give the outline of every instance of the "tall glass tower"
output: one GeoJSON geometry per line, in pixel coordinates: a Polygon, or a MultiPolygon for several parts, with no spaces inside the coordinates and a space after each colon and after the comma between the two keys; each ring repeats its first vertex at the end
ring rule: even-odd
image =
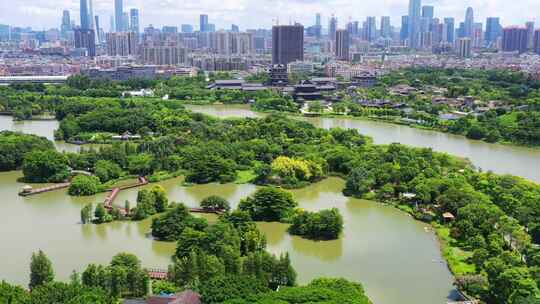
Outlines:
{"type": "Polygon", "coordinates": [[[88,5],[86,0],[80,0],[80,13],[81,29],[90,29],[90,22],[89,18],[88,5]]]}
{"type": "Polygon", "coordinates": [[[419,35],[421,15],[421,0],[410,0],[409,4],[408,19],[408,26],[409,28],[408,33],[409,47],[414,49],[418,48],[419,44],[419,35]]]}
{"type": "Polygon", "coordinates": [[[125,30],[123,27],[124,23],[123,17],[124,19],[123,6],[123,0],[115,0],[114,4],[115,12],[115,22],[116,30],[117,32],[121,32],[125,30]]]}

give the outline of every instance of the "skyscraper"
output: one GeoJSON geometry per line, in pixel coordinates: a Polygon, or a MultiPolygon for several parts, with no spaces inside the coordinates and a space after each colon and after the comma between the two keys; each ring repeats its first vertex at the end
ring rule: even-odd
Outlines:
{"type": "Polygon", "coordinates": [[[376,39],[376,35],[377,31],[376,26],[376,17],[371,16],[366,18],[366,20],[364,30],[364,39],[368,41],[372,41],[376,39]]]}
{"type": "Polygon", "coordinates": [[[93,8],[93,0],[88,0],[88,18],[90,26],[90,29],[92,29],[95,31],[96,31],[95,24],[93,8]]]}
{"type": "Polygon", "coordinates": [[[95,35],[96,35],[97,43],[101,43],[103,38],[102,35],[102,31],[100,27],[100,24],[99,17],[97,14],[94,18],[95,26],[94,26],[96,30],[95,35]]]}
{"type": "Polygon", "coordinates": [[[202,14],[200,16],[200,32],[209,32],[208,21],[208,15],[202,14]]]}
{"type": "Polygon", "coordinates": [[[64,10],[63,12],[61,26],[61,33],[64,38],[66,38],[67,32],[71,31],[71,22],[70,13],[68,10],[64,10]]]}
{"type": "Polygon", "coordinates": [[[500,24],[500,19],[497,17],[488,17],[486,20],[486,26],[485,39],[487,43],[488,46],[493,45],[501,35],[502,28],[500,24]]]}
{"type": "Polygon", "coordinates": [[[450,17],[446,18],[444,18],[444,23],[443,36],[442,40],[445,42],[454,44],[455,38],[455,22],[454,18],[450,17]]]}
{"type": "Polygon", "coordinates": [[[409,0],[408,21],[408,43],[409,47],[415,49],[419,47],[419,36],[420,28],[421,6],[421,0],[409,0]]]}
{"type": "Polygon", "coordinates": [[[181,32],[184,33],[192,33],[193,31],[193,26],[189,24],[182,24],[181,27],[181,32]]]}
{"type": "Polygon", "coordinates": [[[409,36],[408,32],[409,28],[409,21],[408,23],[409,18],[407,15],[406,16],[402,16],[401,20],[400,39],[403,42],[407,40],[409,36]]]}
{"type": "Polygon", "coordinates": [[[429,5],[424,5],[426,6],[422,6],[421,17],[421,32],[431,32],[432,30],[432,24],[434,16],[434,7],[429,5]]]}
{"type": "Polygon", "coordinates": [[[89,17],[87,0],[80,0],[80,13],[81,29],[90,29],[90,22],[89,17]]]}
{"type": "Polygon", "coordinates": [[[390,38],[391,36],[391,29],[390,16],[385,16],[381,17],[381,22],[380,29],[381,37],[386,38],[390,38]]]}
{"type": "Polygon", "coordinates": [[[335,39],[337,28],[337,18],[333,15],[332,15],[330,20],[329,23],[328,33],[329,37],[330,40],[334,41],[335,39]]]}
{"type": "Polygon", "coordinates": [[[132,8],[130,11],[130,19],[131,31],[132,31],[138,34],[140,32],[139,15],[139,10],[135,8],[132,8]]]}
{"type": "Polygon", "coordinates": [[[502,48],[503,52],[516,52],[523,53],[527,51],[527,28],[523,27],[507,27],[503,29],[502,48]]]}
{"type": "Polygon", "coordinates": [[[539,54],[540,56],[540,29],[538,29],[535,31],[534,38],[533,51],[537,54],[539,54]]]}
{"type": "Polygon", "coordinates": [[[287,64],[294,61],[303,61],[304,56],[304,27],[301,25],[283,25],[279,26],[273,26],[272,33],[272,64],[287,64]]]}
{"type": "Polygon", "coordinates": [[[129,14],[128,12],[124,12],[122,16],[122,22],[123,22],[122,26],[122,30],[125,31],[129,31],[130,29],[130,19],[129,14]]]}
{"type": "Polygon", "coordinates": [[[115,22],[116,30],[117,32],[121,32],[125,30],[123,27],[124,23],[123,17],[124,19],[123,4],[123,0],[115,0],[114,2],[115,16],[115,22]]]}
{"type": "Polygon", "coordinates": [[[527,31],[527,47],[528,49],[532,49],[533,48],[534,40],[535,25],[534,21],[529,21],[531,22],[526,22],[525,27],[526,25],[527,31]]]}
{"type": "Polygon", "coordinates": [[[464,36],[467,37],[468,37],[472,39],[474,34],[474,12],[472,7],[468,7],[466,11],[465,22],[464,26],[465,24],[464,31],[465,29],[464,36]]]}
{"type": "Polygon", "coordinates": [[[434,6],[428,5],[424,5],[426,6],[422,6],[422,17],[427,18],[433,19],[434,17],[434,6]]]}
{"type": "Polygon", "coordinates": [[[321,38],[322,34],[322,30],[321,15],[322,14],[318,13],[316,14],[315,29],[315,36],[319,39],[321,38]]]}
{"type": "Polygon", "coordinates": [[[340,60],[348,61],[349,59],[349,34],[347,30],[337,30],[336,33],[336,45],[335,56],[340,60]]]}
{"type": "Polygon", "coordinates": [[[107,45],[107,54],[110,56],[129,56],[137,54],[137,49],[138,41],[137,34],[133,32],[121,32],[117,33],[109,33],[106,35],[107,45]]]}
{"type": "Polygon", "coordinates": [[[78,48],[83,48],[87,50],[87,56],[91,57],[95,57],[96,53],[95,40],[95,34],[93,30],[91,29],[87,29],[77,28],[74,32],[75,47],[78,48]]]}
{"type": "Polygon", "coordinates": [[[467,58],[471,56],[471,44],[472,42],[470,38],[460,38],[458,41],[458,46],[459,56],[463,58],[467,58]]]}

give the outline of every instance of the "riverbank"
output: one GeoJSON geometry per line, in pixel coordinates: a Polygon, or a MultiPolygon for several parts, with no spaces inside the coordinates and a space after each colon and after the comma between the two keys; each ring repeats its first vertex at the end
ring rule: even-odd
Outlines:
{"type": "MultiPolygon", "coordinates": [[[[441,258],[435,236],[424,231],[423,225],[402,212],[377,203],[344,197],[341,193],[345,181],[331,177],[302,189],[290,190],[303,209],[313,211],[335,207],[344,215],[345,231],[339,240],[324,242],[316,242],[289,235],[286,231],[288,225],[277,223],[257,223],[267,238],[269,251],[275,254],[290,252],[291,261],[298,272],[299,283],[302,284],[322,275],[346,278],[363,282],[369,296],[378,304],[391,304],[401,302],[424,304],[444,303],[449,293],[453,290],[451,277],[447,269],[431,261],[441,258]]],[[[97,225],[79,225],[80,209],[88,203],[102,202],[107,194],[100,194],[90,197],[69,197],[65,191],[54,192],[26,199],[17,196],[16,192],[23,185],[15,181],[20,172],[0,173],[0,196],[11,199],[3,201],[0,228],[7,232],[16,227],[18,234],[8,233],[0,234],[0,242],[10,245],[0,252],[0,260],[12,262],[2,265],[2,279],[25,285],[27,281],[27,261],[32,252],[40,248],[47,252],[57,268],[58,278],[68,280],[72,270],[80,270],[81,265],[89,263],[107,263],[111,256],[119,252],[131,252],[140,257],[146,268],[166,268],[175,250],[175,244],[153,240],[149,235],[151,219],[138,222],[119,222],[97,225]]],[[[183,202],[189,207],[196,207],[203,198],[212,195],[223,196],[235,208],[241,199],[254,193],[257,187],[251,184],[210,184],[181,187],[181,177],[155,183],[164,187],[171,201],[183,202]]],[[[118,202],[131,201],[135,203],[138,189],[122,191],[117,198],[118,202]]],[[[216,216],[199,215],[212,221],[216,216]]],[[[140,188],[149,190],[154,184],[140,188]]]]}
{"type": "MultiPolygon", "coordinates": [[[[340,116],[332,118],[328,117],[322,117],[310,118],[297,115],[292,117],[308,122],[317,127],[327,129],[333,128],[356,129],[362,134],[371,137],[375,144],[383,144],[400,143],[411,146],[429,148],[439,152],[443,152],[456,156],[469,159],[475,167],[484,171],[492,171],[499,174],[509,174],[523,177],[536,182],[540,182],[540,162],[536,161],[540,158],[540,149],[512,145],[490,144],[482,141],[470,140],[463,136],[382,122],[361,118],[351,118],[340,116]]],[[[223,118],[263,117],[269,114],[265,112],[256,112],[249,109],[249,105],[224,105],[200,106],[186,105],[187,108],[193,111],[223,118]]]]}

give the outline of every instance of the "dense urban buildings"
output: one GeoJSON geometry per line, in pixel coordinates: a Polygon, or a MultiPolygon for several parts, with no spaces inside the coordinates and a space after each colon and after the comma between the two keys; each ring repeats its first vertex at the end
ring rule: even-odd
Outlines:
{"type": "MultiPolygon", "coordinates": [[[[430,66],[446,62],[450,59],[479,65],[487,61],[496,66],[492,58],[498,54],[509,56],[538,52],[535,36],[535,23],[530,21],[518,26],[508,26],[503,32],[503,20],[496,16],[488,16],[484,23],[475,21],[475,10],[471,7],[463,7],[458,17],[441,15],[437,5],[427,5],[420,0],[410,0],[406,14],[395,20],[388,16],[367,16],[358,21],[351,18],[338,29],[338,17],[333,14],[314,13],[312,22],[306,25],[290,20],[288,25],[277,25],[271,29],[257,28],[240,29],[240,20],[217,26],[210,22],[210,16],[203,12],[195,17],[198,24],[164,24],[158,27],[141,25],[141,10],[121,0],[108,0],[111,14],[99,16],[95,13],[103,13],[101,3],[97,12],[97,4],[94,0],[79,0],[80,7],[78,12],[63,11],[58,16],[58,28],[39,30],[0,24],[0,51],[18,52],[30,57],[29,52],[43,56],[67,56],[74,59],[74,65],[82,64],[103,67],[137,64],[150,64],[187,66],[208,70],[238,70],[254,72],[264,70],[268,64],[281,64],[291,71],[313,71],[337,61],[349,61],[351,66],[377,63],[393,67],[413,64],[428,58],[430,66]],[[111,17],[110,27],[102,25],[104,16],[111,17]],[[81,17],[75,21],[73,15],[81,17]]],[[[505,60],[499,65],[510,66],[510,60],[505,60]]],[[[525,59],[515,58],[519,63],[525,59]]],[[[8,71],[16,71],[13,66],[8,71]]]]}

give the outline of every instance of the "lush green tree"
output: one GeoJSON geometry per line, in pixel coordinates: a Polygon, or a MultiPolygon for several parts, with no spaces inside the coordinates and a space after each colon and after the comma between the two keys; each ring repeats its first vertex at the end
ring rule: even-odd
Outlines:
{"type": "Polygon", "coordinates": [[[303,236],[310,239],[329,240],[338,238],[343,229],[343,219],[338,209],[334,208],[330,210],[324,210],[317,212],[310,212],[301,210],[297,211],[292,220],[292,225],[288,228],[291,234],[303,236]]]}
{"type": "Polygon", "coordinates": [[[122,174],[122,170],[119,165],[111,161],[103,160],[99,160],[96,164],[94,170],[95,174],[99,179],[102,183],[119,178],[122,174]]]}
{"type": "Polygon", "coordinates": [[[168,209],[169,203],[168,198],[164,188],[162,186],[158,185],[154,185],[151,190],[152,193],[155,201],[154,204],[155,206],[156,212],[160,213],[166,211],[167,207],[168,209]]]}
{"type": "Polygon", "coordinates": [[[32,135],[25,134],[7,131],[0,131],[0,171],[5,171],[18,169],[22,166],[25,155],[32,150],[50,150],[54,149],[53,143],[45,138],[32,135]]]}
{"type": "Polygon", "coordinates": [[[30,266],[30,279],[29,288],[32,289],[47,283],[53,282],[54,278],[54,273],[51,262],[48,258],[43,251],[39,250],[37,253],[33,253],[32,256],[30,266]]]}
{"type": "Polygon", "coordinates": [[[99,205],[98,203],[94,211],[95,222],[99,224],[108,222],[112,221],[112,216],[109,214],[108,213],[103,204],[104,203],[100,203],[99,205]]]}
{"type": "Polygon", "coordinates": [[[201,285],[200,292],[203,302],[211,304],[216,303],[221,303],[228,300],[238,298],[245,298],[251,295],[267,292],[270,290],[262,282],[253,277],[247,276],[215,276],[201,285]]]}
{"type": "Polygon", "coordinates": [[[29,294],[22,288],[18,286],[13,286],[4,281],[0,281],[0,303],[17,304],[24,304],[29,303],[29,294]]]}
{"type": "Polygon", "coordinates": [[[152,293],[156,295],[163,294],[171,294],[175,293],[179,291],[179,289],[176,285],[171,282],[162,280],[154,280],[156,281],[152,281],[152,293]]]}
{"type": "Polygon", "coordinates": [[[157,217],[152,220],[152,236],[158,239],[169,241],[174,241],[179,239],[181,234],[187,228],[192,228],[198,231],[203,230],[207,227],[208,223],[204,219],[192,217],[187,208],[184,204],[175,204],[174,207],[161,216],[157,217]]]}
{"type": "Polygon", "coordinates": [[[240,210],[248,212],[255,221],[282,221],[291,215],[293,210],[298,204],[293,198],[292,194],[280,189],[269,187],[265,187],[256,191],[254,195],[242,200],[239,205],[240,210]]]}
{"type": "Polygon", "coordinates": [[[352,195],[361,197],[370,191],[375,184],[375,180],[372,173],[368,170],[359,166],[358,168],[354,168],[347,178],[346,186],[344,190],[344,195],[352,195]]]}
{"type": "Polygon", "coordinates": [[[53,150],[46,150],[42,151],[34,150],[25,155],[23,163],[23,168],[24,179],[29,182],[43,183],[46,182],[62,182],[68,178],[69,174],[67,163],[67,158],[62,154],[53,150]]]}
{"type": "Polygon", "coordinates": [[[154,157],[150,154],[146,154],[142,154],[134,155],[130,155],[128,158],[128,169],[130,173],[135,174],[143,175],[147,175],[151,174],[154,170],[154,157]]]}
{"type": "Polygon", "coordinates": [[[92,214],[93,207],[92,204],[86,204],[81,210],[81,222],[84,224],[90,223],[92,220],[93,215],[92,214]]]}
{"type": "Polygon", "coordinates": [[[232,160],[226,159],[214,154],[199,154],[190,163],[189,168],[189,172],[186,177],[186,181],[196,183],[225,182],[232,182],[236,177],[235,164],[232,160]]]}
{"type": "Polygon", "coordinates": [[[77,175],[72,181],[68,190],[69,195],[76,196],[90,196],[95,194],[99,192],[101,188],[101,184],[99,179],[97,177],[93,176],[81,175],[77,175]]]}
{"type": "Polygon", "coordinates": [[[228,212],[230,209],[230,204],[228,201],[221,197],[213,195],[205,198],[201,201],[200,205],[203,209],[213,211],[224,211],[228,212]]]}

